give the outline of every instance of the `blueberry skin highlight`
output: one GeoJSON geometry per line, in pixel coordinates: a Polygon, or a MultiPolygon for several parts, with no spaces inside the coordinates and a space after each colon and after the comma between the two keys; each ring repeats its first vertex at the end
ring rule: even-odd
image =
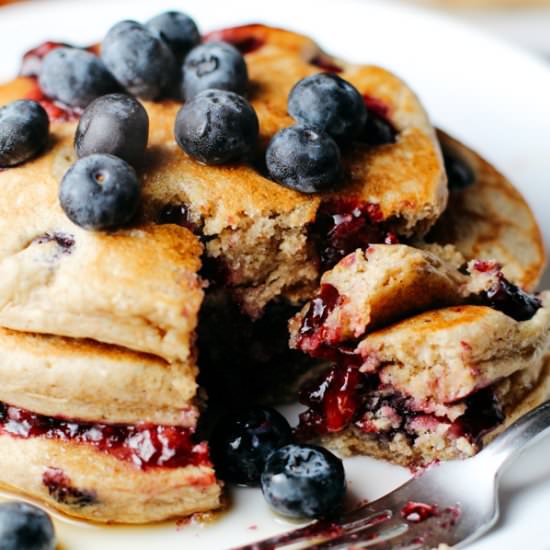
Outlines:
{"type": "Polygon", "coordinates": [[[110,94],[98,98],[87,107],[80,119],[75,136],[75,149],[79,158],[92,154],[99,153],[111,154],[120,158],[135,166],[143,156],[147,145],[149,126],[149,119],[147,113],[141,103],[134,98],[124,94],[110,94]]]}
{"type": "Polygon", "coordinates": [[[345,474],[342,462],[339,458],[325,449],[314,445],[295,445],[291,444],[281,448],[271,454],[267,460],[261,479],[262,492],[266,500],[273,510],[284,516],[296,518],[315,518],[328,516],[336,512],[342,503],[346,490],[345,474]]]}
{"type": "Polygon", "coordinates": [[[168,11],[155,16],[146,23],[146,27],[159,34],[172,50],[178,62],[181,62],[185,56],[191,49],[199,44],[201,39],[200,33],[194,20],[184,13],[175,11],[168,11]]]}
{"type": "Polygon", "coordinates": [[[316,73],[297,82],[289,94],[288,105],[288,113],[298,122],[325,131],[338,142],[346,142],[357,136],[363,128],[367,119],[367,112],[363,98],[354,86],[333,73],[316,73]]]}
{"type": "Polygon", "coordinates": [[[22,502],[8,502],[0,504],[0,547],[4,550],[55,550],[55,533],[53,524],[48,514],[39,508],[30,504],[22,502]]]}
{"type": "Polygon", "coordinates": [[[206,164],[221,164],[250,156],[254,150],[259,136],[259,124],[257,116],[254,110],[247,100],[235,93],[222,90],[206,90],[196,96],[182,107],[177,115],[174,129],[176,140],[180,147],[191,156],[206,164]]]}
{"type": "Polygon", "coordinates": [[[211,439],[212,454],[218,474],[222,479],[239,485],[256,486],[260,484],[260,477],[265,465],[266,460],[273,451],[291,442],[292,438],[292,431],[286,419],[274,409],[270,408],[253,407],[253,408],[236,412],[225,417],[217,424],[211,439]]]}
{"type": "Polygon", "coordinates": [[[110,29],[103,41],[101,51],[101,59],[117,80],[129,93],[142,99],[150,100],[158,99],[168,92],[177,76],[177,64],[174,55],[169,47],[157,33],[134,21],[121,21],[110,29]]]}
{"type": "Polygon", "coordinates": [[[39,84],[45,95],[51,98],[71,107],[84,108],[96,98],[105,94],[118,90],[118,85],[104,64],[98,57],[87,51],[75,48],[61,47],[53,50],[44,57],[39,76],[39,84]]]}
{"type": "Polygon", "coordinates": [[[248,73],[245,61],[241,53],[231,44],[224,42],[210,42],[196,47],[190,51],[185,60],[182,71],[182,96],[187,102],[199,93],[209,89],[215,89],[231,91],[241,95],[245,95],[248,85],[248,73]]]}
{"type": "Polygon", "coordinates": [[[110,229],[122,226],[131,220],[136,212],[140,201],[141,189],[140,183],[134,169],[122,159],[111,155],[101,154],[95,154],[77,160],[64,176],[60,185],[59,196],[60,205],[69,219],[74,223],[86,229],[110,229]]]}
{"type": "Polygon", "coordinates": [[[336,186],[340,182],[343,172],[339,147],[333,139],[326,133],[312,128],[300,125],[295,125],[281,130],[274,135],[269,144],[266,153],[266,164],[270,177],[277,182],[285,186],[303,193],[313,193],[328,190],[336,186]]]}
{"type": "Polygon", "coordinates": [[[18,100],[0,108],[0,167],[11,167],[22,163],[32,158],[45,148],[48,141],[49,131],[49,117],[41,105],[34,101],[28,100],[18,100]]]}

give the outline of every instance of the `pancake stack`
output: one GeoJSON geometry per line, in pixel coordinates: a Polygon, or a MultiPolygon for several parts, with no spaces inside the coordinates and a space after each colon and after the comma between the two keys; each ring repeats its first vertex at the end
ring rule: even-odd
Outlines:
{"type": "MultiPolygon", "coordinates": [[[[471,259],[502,261],[504,274],[518,284],[532,290],[545,264],[540,234],[528,206],[506,180],[474,154],[441,133],[447,157],[466,164],[475,176],[464,188],[449,189],[438,137],[418,99],[405,83],[380,67],[353,65],[326,55],[310,38],[257,24],[211,33],[204,40],[227,40],[244,52],[251,83],[249,98],[259,118],[261,149],[277,131],[293,123],[287,112],[287,94],[299,79],[319,71],[335,72],[358,88],[370,112],[370,131],[344,149],[345,183],[335,192],[305,195],[269,180],[261,163],[206,166],[189,157],[177,146],[172,132],[180,101],[143,102],[150,120],[149,146],[137,171],[143,186],[143,203],[137,219],[127,228],[109,232],[87,231],[71,223],[58,204],[59,180],[75,160],[73,142],[77,116],[44,96],[31,73],[0,87],[0,105],[19,98],[38,98],[51,114],[50,146],[41,156],[20,166],[0,171],[0,266],[0,482],[72,515],[96,521],[142,523],[218,508],[222,491],[197,424],[206,407],[204,385],[209,395],[208,408],[224,411],[234,403],[296,398],[296,381],[317,371],[319,359],[339,362],[344,349],[376,371],[389,362],[401,373],[401,363],[421,374],[433,368],[429,358],[414,365],[400,355],[400,346],[416,328],[386,328],[393,322],[424,323],[411,315],[447,305],[434,329],[417,341],[418,349],[441,345],[440,332],[455,342],[460,336],[446,329],[472,307],[477,316],[470,331],[482,335],[488,326],[511,334],[510,366],[497,389],[517,412],[519,400],[541,401],[529,389],[516,398],[516,378],[527,388],[541,381],[542,361],[548,337],[547,297],[534,298],[537,311],[531,319],[517,321],[489,306],[471,303],[504,277],[495,262],[473,264],[468,274],[457,268],[471,259]],[[335,307],[332,332],[342,337],[337,346],[332,339],[314,359],[288,347],[287,320],[305,305],[291,325],[299,333],[310,304],[326,286],[325,279],[340,278],[350,298],[346,307],[335,307]],[[370,243],[381,243],[380,272],[371,276],[370,243]],[[349,334],[338,324],[348,315],[349,334]],[[366,290],[359,264],[369,275],[366,290]],[[379,364],[372,363],[375,347],[379,364]]],[[[464,356],[453,367],[465,375],[465,388],[450,406],[446,395],[424,395],[432,407],[445,406],[458,418],[467,414],[465,392],[496,383],[489,347],[472,337],[471,357],[488,356],[488,367],[476,374],[464,356]]],[[[358,437],[341,448],[392,458],[358,437]]],[[[402,463],[429,457],[408,440],[402,463]]],[[[469,431],[459,445],[465,455],[478,449],[469,431]]],[[[445,458],[461,453],[439,451],[422,426],[433,455],[445,458]]],[[[339,431],[339,442],[352,431],[349,423],[339,431]]],[[[305,341],[293,333],[293,347],[305,341]]]]}

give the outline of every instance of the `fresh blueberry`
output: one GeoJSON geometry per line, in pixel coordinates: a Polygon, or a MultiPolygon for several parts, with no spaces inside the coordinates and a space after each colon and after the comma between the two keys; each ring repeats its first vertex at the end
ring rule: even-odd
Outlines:
{"type": "Polygon", "coordinates": [[[222,478],[230,482],[243,485],[258,485],[267,459],[272,452],[289,443],[292,438],[291,428],[285,418],[275,409],[255,407],[250,409],[238,412],[227,416],[220,421],[216,427],[211,440],[212,451],[217,470],[222,478]]]}
{"type": "Polygon", "coordinates": [[[368,113],[368,114],[366,123],[359,139],[369,145],[374,146],[395,143],[397,132],[390,122],[372,111],[368,113]]]}
{"type": "Polygon", "coordinates": [[[274,135],[269,144],[266,153],[266,164],[270,177],[283,185],[304,193],[313,193],[326,190],[338,183],[342,176],[341,154],[338,145],[327,133],[308,127],[300,125],[295,125],[281,130],[274,135]]]}
{"type": "Polygon", "coordinates": [[[262,492],[269,505],[277,512],[285,516],[297,518],[305,518],[325,517],[335,512],[342,503],[346,489],[345,475],[342,461],[326,449],[312,445],[298,445],[292,444],[281,448],[271,454],[267,460],[261,479],[262,492]]]}
{"type": "Polygon", "coordinates": [[[78,160],[66,173],[60,185],[59,196],[60,203],[67,216],[76,224],[87,229],[106,229],[118,227],[130,221],[137,209],[140,197],[140,184],[137,176],[133,168],[123,160],[115,156],[104,154],[94,154],[78,160]]]}
{"type": "Polygon", "coordinates": [[[147,143],[148,137],[149,121],[147,113],[141,103],[131,96],[120,94],[110,94],[98,98],[87,107],[80,119],[75,136],[75,148],[78,156],[82,157],[96,153],[104,153],[114,155],[133,165],[143,156],[147,143]]]}
{"type": "Polygon", "coordinates": [[[49,131],[49,121],[47,113],[38,102],[28,100],[18,100],[0,108],[0,167],[8,167],[22,163],[33,157],[43,149],[47,143],[49,131]]]}
{"type": "Polygon", "coordinates": [[[107,67],[123,87],[131,94],[144,99],[158,99],[171,87],[177,75],[177,64],[174,55],[169,47],[157,33],[134,21],[122,21],[113,26],[108,32],[102,44],[101,57],[107,67]]]}
{"type": "Polygon", "coordinates": [[[145,24],[148,28],[158,33],[169,46],[172,50],[177,60],[181,62],[185,56],[191,49],[199,44],[201,39],[199,31],[195,22],[187,15],[183,13],[175,11],[168,11],[153,18],[145,24]]]}
{"type": "Polygon", "coordinates": [[[244,95],[248,85],[248,77],[247,66],[241,53],[231,44],[224,42],[210,42],[196,47],[188,54],[183,65],[182,84],[182,94],[186,102],[199,93],[208,89],[216,89],[232,91],[244,95]]]}
{"type": "Polygon", "coordinates": [[[0,547],[4,550],[55,550],[55,533],[53,524],[48,514],[39,508],[30,504],[22,502],[9,502],[0,504],[0,547]]]}
{"type": "Polygon", "coordinates": [[[53,50],[45,56],[40,70],[39,81],[40,86],[45,95],[62,103],[69,106],[83,108],[96,98],[103,95],[117,90],[118,86],[115,80],[103,63],[98,57],[87,51],[75,48],[60,47],[53,50]]]}
{"type": "Polygon", "coordinates": [[[259,130],[258,118],[254,110],[247,100],[235,93],[222,90],[205,90],[183,105],[177,115],[175,125],[175,136],[178,143],[189,155],[207,164],[221,164],[248,156],[253,152],[258,138],[259,130]]]}
{"type": "Polygon", "coordinates": [[[355,87],[335,74],[331,73],[317,73],[301,80],[293,87],[289,95],[288,104],[288,113],[298,122],[325,131],[338,141],[348,141],[358,135],[367,121],[367,111],[362,96],[355,87]]]}
{"type": "Polygon", "coordinates": [[[472,185],[475,181],[475,175],[473,170],[466,162],[445,150],[444,155],[444,163],[448,179],[448,185],[450,190],[461,190],[472,185]]]}

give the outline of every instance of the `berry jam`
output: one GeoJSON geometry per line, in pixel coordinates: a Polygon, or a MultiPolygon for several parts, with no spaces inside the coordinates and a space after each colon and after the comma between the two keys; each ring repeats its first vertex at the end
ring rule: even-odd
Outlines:
{"type": "Polygon", "coordinates": [[[70,107],[60,102],[51,99],[44,95],[37,82],[35,82],[35,87],[27,94],[25,99],[28,99],[36,101],[45,109],[51,122],[69,122],[78,120],[84,110],[74,107],[70,107]]]}
{"type": "Polygon", "coordinates": [[[496,398],[493,391],[489,388],[484,388],[474,393],[466,398],[466,411],[464,415],[458,419],[453,427],[456,435],[466,435],[471,434],[475,436],[475,439],[479,439],[503,422],[505,417],[502,407],[496,398]]]}
{"type": "Polygon", "coordinates": [[[40,72],[43,58],[52,51],[60,47],[71,47],[67,44],[58,42],[48,41],[26,52],[23,56],[19,72],[19,76],[30,77],[38,77],[40,72]]]}
{"type": "Polygon", "coordinates": [[[323,325],[330,314],[338,304],[340,297],[338,290],[333,286],[329,284],[322,284],[318,294],[310,303],[301,325],[299,333],[298,347],[303,351],[311,354],[315,356],[317,351],[324,342],[326,337],[323,325]]]}
{"type": "Polygon", "coordinates": [[[82,507],[93,504],[98,500],[95,491],[83,490],[74,487],[69,477],[60,468],[49,468],[43,473],[42,482],[47,489],[50,496],[59,503],[76,507],[82,507]]]}
{"type": "Polygon", "coordinates": [[[409,501],[403,507],[401,511],[401,516],[408,521],[414,523],[419,523],[438,515],[438,510],[436,506],[419,502],[409,501]]]}
{"type": "Polygon", "coordinates": [[[363,97],[368,113],[366,124],[359,141],[367,143],[369,145],[374,146],[395,143],[398,132],[390,121],[390,109],[388,105],[380,100],[365,93],[363,97]]]}
{"type": "Polygon", "coordinates": [[[515,285],[506,280],[503,275],[499,273],[497,282],[488,291],[484,291],[481,295],[482,302],[492,308],[502,312],[517,321],[525,321],[531,319],[542,305],[540,300],[536,296],[527,293],[515,285]]]}
{"type": "Polygon", "coordinates": [[[38,244],[42,244],[50,242],[54,242],[60,247],[62,252],[66,254],[70,254],[75,244],[74,236],[63,233],[47,233],[43,235],[36,238],[34,242],[38,244]]]}
{"type": "Polygon", "coordinates": [[[343,70],[343,68],[336,64],[330,57],[323,53],[317,55],[310,60],[310,64],[315,66],[326,72],[335,73],[341,73],[343,70]]]}
{"type": "Polygon", "coordinates": [[[374,114],[383,119],[389,120],[390,110],[389,106],[381,100],[368,94],[363,94],[363,100],[368,111],[372,114],[374,114]]]}
{"type": "Polygon", "coordinates": [[[188,208],[185,204],[168,204],[161,209],[157,217],[157,223],[162,224],[174,224],[193,230],[193,223],[190,221],[188,208]]]}
{"type": "Polygon", "coordinates": [[[378,243],[396,244],[398,240],[397,236],[386,227],[381,209],[378,204],[370,203],[354,197],[342,197],[324,202],[319,209],[316,220],[311,229],[317,244],[323,270],[329,269],[345,256],[359,248],[364,250],[369,244],[378,243]]]}
{"type": "Polygon", "coordinates": [[[416,432],[409,428],[410,421],[419,418],[424,420],[427,425],[440,422],[451,423],[450,433],[456,437],[464,436],[476,442],[486,433],[502,423],[504,416],[491,388],[486,388],[473,394],[465,400],[466,406],[465,414],[452,423],[446,418],[412,409],[411,398],[397,392],[391,386],[381,385],[377,375],[371,374],[367,375],[359,371],[355,357],[356,365],[342,364],[335,366],[314,385],[304,388],[300,396],[300,402],[309,408],[301,414],[297,432],[298,436],[307,439],[317,436],[341,431],[353,424],[365,433],[380,434],[387,436],[400,432],[415,437],[416,432]],[[389,421],[392,427],[382,432],[373,419],[389,421]]]}
{"type": "Polygon", "coordinates": [[[102,452],[112,455],[118,459],[131,462],[140,469],[156,467],[182,467],[190,465],[210,465],[207,443],[194,443],[193,438],[193,430],[187,428],[146,424],[131,425],[117,424],[112,425],[93,423],[75,422],[41,415],[2,403],[0,407],[0,433],[26,439],[34,437],[66,441],[90,445],[102,452]]]}
{"type": "Polygon", "coordinates": [[[264,38],[265,30],[264,26],[260,24],[250,24],[241,26],[233,27],[211,32],[207,34],[203,37],[203,42],[222,41],[231,43],[234,46],[243,54],[251,53],[261,48],[266,43],[264,38]]]}
{"type": "Polygon", "coordinates": [[[299,432],[303,435],[320,435],[333,432],[338,432],[346,428],[354,419],[361,405],[361,395],[365,390],[367,384],[367,377],[354,367],[345,367],[335,366],[315,385],[302,391],[299,402],[310,408],[300,415],[299,432]]]}

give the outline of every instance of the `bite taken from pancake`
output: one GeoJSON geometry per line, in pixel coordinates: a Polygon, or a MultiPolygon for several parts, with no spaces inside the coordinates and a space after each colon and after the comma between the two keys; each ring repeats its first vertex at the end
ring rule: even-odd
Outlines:
{"type": "Polygon", "coordinates": [[[495,262],[473,261],[459,269],[428,252],[406,247],[373,245],[364,252],[358,251],[346,258],[324,277],[319,293],[291,323],[291,345],[312,354],[333,360],[333,367],[303,389],[300,401],[308,407],[301,415],[298,429],[305,438],[319,439],[343,452],[367,454],[410,466],[422,466],[434,460],[470,457],[515,415],[515,411],[526,402],[537,404],[546,398],[548,388],[545,358],[550,346],[550,304],[548,294],[530,295],[508,282],[495,262]]]}

